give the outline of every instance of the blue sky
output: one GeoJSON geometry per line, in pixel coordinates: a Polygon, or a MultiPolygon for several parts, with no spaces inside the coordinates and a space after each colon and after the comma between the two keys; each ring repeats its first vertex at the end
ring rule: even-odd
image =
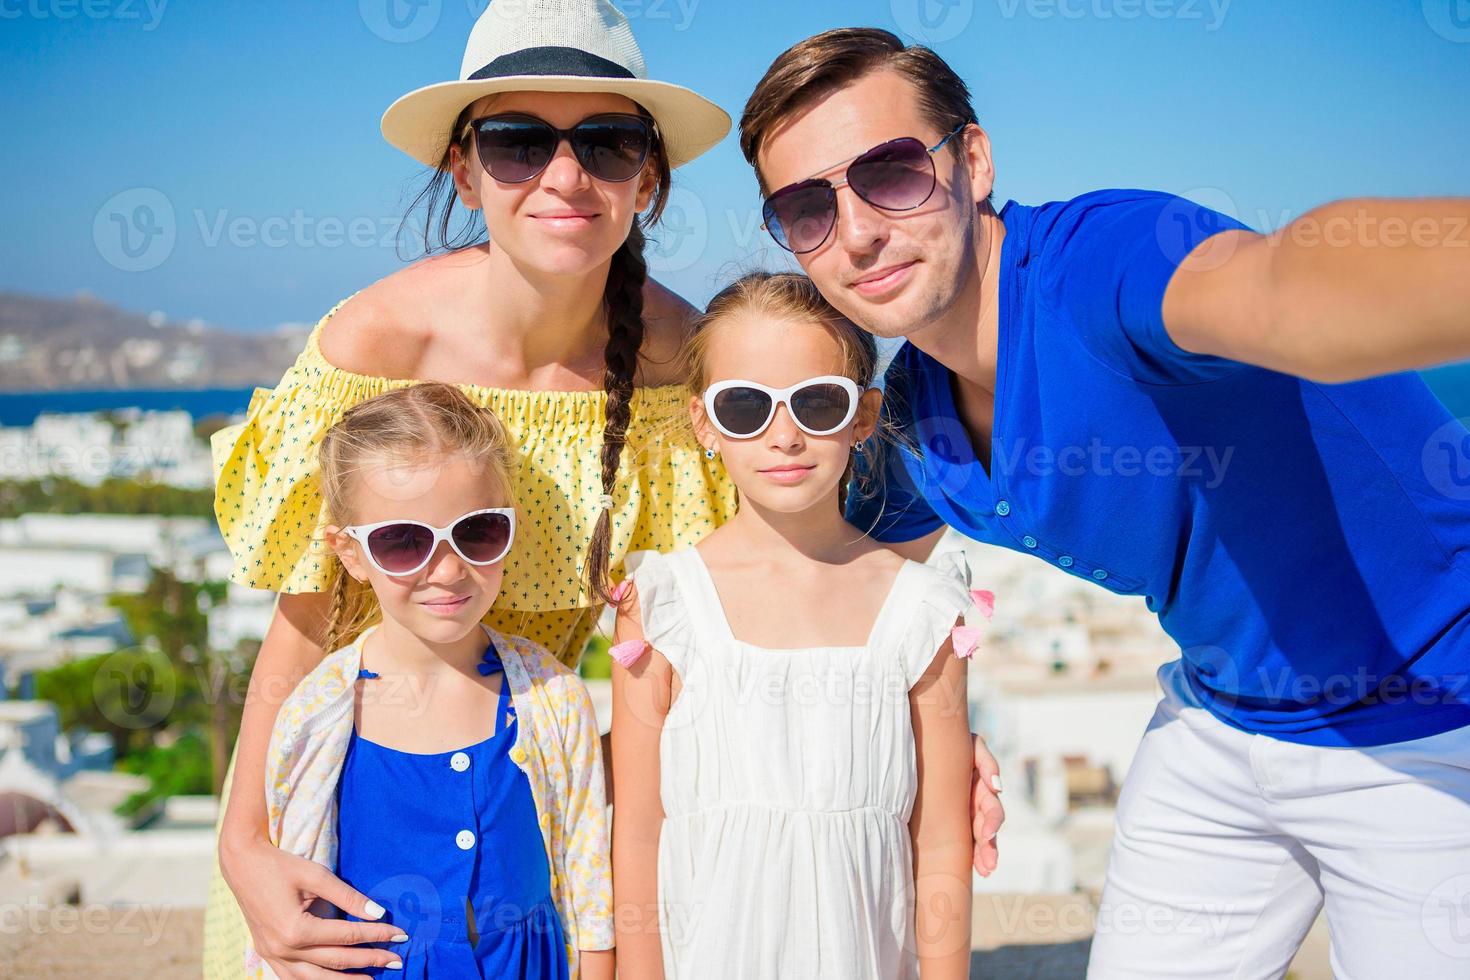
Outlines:
{"type": "MultiPolygon", "coordinates": [[[[377,124],[384,108],[406,90],[456,75],[469,26],[484,0],[358,0],[235,3],[170,0],[0,0],[0,60],[7,66],[0,101],[6,148],[0,155],[7,227],[0,239],[0,289],[59,295],[85,289],[122,306],[246,331],[317,318],[340,298],[403,264],[392,234],[423,169],[382,141],[377,124]]],[[[1318,203],[1348,195],[1470,194],[1470,131],[1463,101],[1470,88],[1470,0],[617,0],[632,21],[654,76],[693,86],[735,114],[774,55],[804,36],[835,26],[874,25],[929,42],[971,83],[979,116],[995,144],[999,200],[1045,201],[1105,186],[1148,187],[1189,194],[1260,227],[1274,227],[1318,203]]],[[[782,261],[758,227],[754,184],[733,138],[678,174],[670,225],[652,258],[659,277],[701,304],[733,270],[782,261]]]]}

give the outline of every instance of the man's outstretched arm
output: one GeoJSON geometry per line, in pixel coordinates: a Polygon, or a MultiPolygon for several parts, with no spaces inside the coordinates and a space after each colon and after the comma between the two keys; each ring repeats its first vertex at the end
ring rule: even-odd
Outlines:
{"type": "Polygon", "coordinates": [[[1219,356],[1318,381],[1334,383],[1470,359],[1470,198],[1351,199],[1316,208],[1269,236],[1231,229],[1206,239],[1188,255],[1171,278],[1163,302],[1163,320],[1169,336],[1183,350],[1219,356]]]}

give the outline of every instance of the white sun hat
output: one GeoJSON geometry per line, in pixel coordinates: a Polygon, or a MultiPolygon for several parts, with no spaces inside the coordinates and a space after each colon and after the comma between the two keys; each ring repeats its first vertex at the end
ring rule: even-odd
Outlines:
{"type": "Polygon", "coordinates": [[[426,165],[437,166],[447,149],[451,128],[464,108],[488,94],[519,91],[615,93],[640,103],[655,120],[672,168],[687,163],[719,143],[731,129],[731,118],[722,108],[687,88],[648,78],[645,63],[625,15],[608,0],[494,0],[477,20],[468,39],[459,79],[419,88],[394,101],[382,118],[382,132],[388,142],[426,165]]]}

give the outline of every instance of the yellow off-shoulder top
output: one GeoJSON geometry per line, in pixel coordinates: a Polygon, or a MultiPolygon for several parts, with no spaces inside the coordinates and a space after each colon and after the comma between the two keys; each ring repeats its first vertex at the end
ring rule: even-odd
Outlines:
{"type": "MultiPolygon", "coordinates": [[[[210,440],[216,478],[215,515],[235,562],[230,579],[243,586],[289,593],[327,590],[332,556],[321,535],[326,522],[316,477],[316,453],[323,434],[349,407],[381,393],[420,382],[350,373],[327,362],[318,343],[323,327],[348,300],[341,301],[314,326],[299,357],[274,388],[255,389],[244,421],[217,431],[210,440]]],[[[597,609],[582,587],[582,563],[599,511],[601,487],[599,456],[607,395],[604,391],[524,391],[463,384],[458,386],[477,403],[492,409],[506,425],[516,447],[518,528],[501,591],[485,622],[500,632],[529,637],[574,668],[595,626],[597,609]]],[[[666,551],[694,544],[735,513],[736,492],[720,460],[707,460],[687,423],[688,391],[681,385],[635,388],[630,424],[615,489],[610,556],[614,578],[621,578],[623,556],[644,549],[666,551]]]]}

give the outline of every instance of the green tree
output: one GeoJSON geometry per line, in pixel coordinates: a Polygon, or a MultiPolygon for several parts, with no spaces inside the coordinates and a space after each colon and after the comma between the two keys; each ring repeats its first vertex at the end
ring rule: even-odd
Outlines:
{"type": "Polygon", "coordinates": [[[150,788],[131,797],[118,809],[125,814],[131,814],[169,796],[207,794],[213,791],[211,751],[207,739],[197,731],[190,730],[167,746],[151,745],[123,760],[118,766],[120,770],[147,776],[150,781],[150,788]]]}
{"type": "Polygon", "coordinates": [[[135,515],[213,517],[213,490],[177,487],[167,484],[112,477],[95,486],[84,484],[67,477],[48,477],[34,480],[0,480],[0,517],[17,517],[27,513],[79,514],[84,513],[135,515]]]}
{"type": "MultiPolygon", "coordinates": [[[[114,595],[108,602],[121,612],[135,640],[135,646],[106,655],[80,659],[37,674],[37,698],[56,702],[63,728],[85,728],[110,734],[118,766],[133,771],[166,771],[171,759],[190,786],[199,786],[192,746],[203,746],[204,787],[191,792],[219,789],[238,729],[246,680],[253,660],[253,648],[218,652],[209,650],[207,610],[226,596],[226,582],[186,582],[165,569],[157,569],[142,595],[114,595]]],[[[149,798],[168,794],[173,783],[165,780],[149,798]]]]}

